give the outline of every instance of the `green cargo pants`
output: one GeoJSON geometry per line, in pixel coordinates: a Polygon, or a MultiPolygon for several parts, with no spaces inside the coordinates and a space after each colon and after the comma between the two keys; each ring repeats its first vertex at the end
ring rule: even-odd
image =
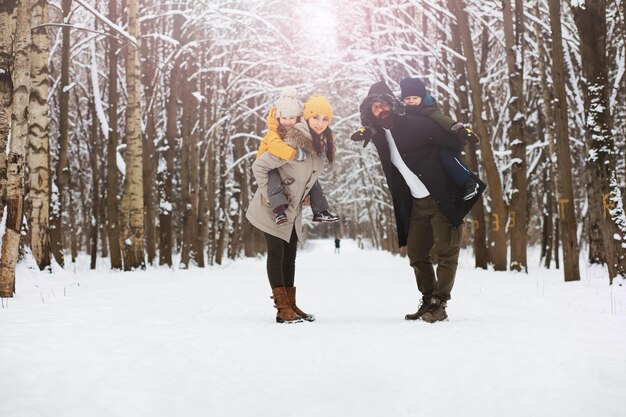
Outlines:
{"type": "Polygon", "coordinates": [[[407,252],[414,271],[418,288],[423,296],[431,296],[447,302],[451,297],[451,291],[454,284],[459,255],[462,232],[461,226],[455,228],[440,211],[434,199],[429,196],[421,199],[414,199],[407,242],[407,252]],[[437,264],[437,271],[435,276],[433,264],[437,264]]]}

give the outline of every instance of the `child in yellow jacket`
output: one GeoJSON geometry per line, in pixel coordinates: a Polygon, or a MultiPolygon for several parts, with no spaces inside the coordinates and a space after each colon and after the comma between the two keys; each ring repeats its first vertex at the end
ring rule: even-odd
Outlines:
{"type": "MultiPolygon", "coordinates": [[[[292,147],[283,141],[284,134],[297,122],[303,111],[303,107],[296,97],[296,90],[292,87],[286,87],[270,112],[266,120],[268,131],[261,142],[257,153],[257,157],[268,151],[273,155],[284,160],[294,160],[301,161],[306,159],[308,155],[303,149],[292,147]]],[[[280,225],[288,221],[285,211],[289,203],[282,186],[282,179],[276,169],[268,172],[268,197],[272,208],[276,216],[276,223],[280,225]]],[[[309,193],[314,222],[334,223],[339,220],[338,216],[331,214],[328,210],[328,202],[318,181],[312,187],[309,193]]]]}

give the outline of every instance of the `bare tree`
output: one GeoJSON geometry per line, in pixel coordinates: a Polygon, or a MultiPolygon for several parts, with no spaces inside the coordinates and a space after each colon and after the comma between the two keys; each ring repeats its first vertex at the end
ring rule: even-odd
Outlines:
{"type": "Polygon", "coordinates": [[[458,23],[466,60],[466,64],[471,93],[473,117],[473,125],[481,139],[481,154],[485,167],[491,200],[491,222],[488,230],[490,258],[494,265],[494,270],[503,271],[507,269],[507,247],[505,225],[506,227],[506,210],[499,171],[495,163],[491,146],[486,122],[483,118],[484,103],[482,97],[482,92],[467,15],[464,0],[452,0],[452,7],[458,23]]]}
{"type": "MultiPolygon", "coordinates": [[[[0,149],[6,149],[7,145],[10,127],[11,104],[13,95],[13,83],[11,77],[12,49],[12,18],[15,6],[15,1],[4,1],[0,3],[0,149]]],[[[6,204],[7,168],[7,157],[5,152],[0,152],[0,210],[3,211],[6,204]]]]}
{"type": "Polygon", "coordinates": [[[35,26],[44,25],[48,22],[48,8],[46,0],[38,0],[33,2],[32,9],[32,23],[35,27],[32,32],[31,61],[31,84],[29,110],[29,145],[28,160],[30,185],[29,192],[30,203],[29,224],[32,253],[40,269],[50,266],[49,216],[50,196],[48,121],[48,59],[49,51],[47,28],[35,26]]]}
{"type": "Polygon", "coordinates": [[[506,58],[509,76],[510,99],[508,108],[509,122],[508,133],[511,151],[511,170],[512,184],[510,192],[509,217],[509,227],[511,250],[510,269],[527,272],[527,230],[528,226],[527,217],[527,166],[525,130],[525,117],[526,107],[523,89],[524,67],[523,37],[524,33],[524,8],[521,0],[515,0],[515,23],[513,19],[513,13],[511,0],[502,0],[505,42],[506,46],[506,58]]]}
{"type": "Polygon", "coordinates": [[[557,188],[561,238],[563,249],[564,275],[565,281],[575,281],[580,280],[579,265],[579,251],[576,230],[576,223],[574,209],[574,197],[572,185],[572,166],[569,139],[567,108],[567,98],[565,88],[565,69],[561,27],[561,13],[559,0],[549,0],[553,58],[552,75],[555,93],[553,102],[554,106],[556,143],[558,187],[557,188]]]}
{"type": "MultiPolygon", "coordinates": [[[[64,247],[63,226],[63,214],[64,200],[69,180],[69,167],[68,152],[69,130],[70,56],[70,27],[67,25],[62,28],[62,55],[59,111],[59,147],[57,164],[52,192],[50,227],[50,242],[52,254],[59,265],[64,266],[63,251],[64,247]]],[[[73,0],[62,0],[62,6],[64,23],[68,24],[73,0]]]]}
{"type": "MultiPolygon", "coordinates": [[[[118,122],[118,51],[118,39],[114,36],[110,36],[108,56],[109,60],[108,95],[108,100],[109,132],[104,132],[108,137],[107,145],[106,212],[107,212],[106,223],[111,261],[111,268],[116,269],[122,269],[122,261],[120,243],[120,233],[118,225],[118,217],[119,215],[117,197],[119,184],[118,178],[117,155],[117,147],[119,139],[118,122]]],[[[108,5],[108,18],[113,22],[117,22],[117,0],[109,0],[108,5]]]]}
{"type": "Polygon", "coordinates": [[[11,71],[13,87],[12,108],[11,138],[8,159],[7,198],[6,230],[2,240],[2,250],[0,264],[0,297],[12,297],[15,290],[15,267],[17,262],[23,216],[24,198],[24,174],[26,147],[28,142],[28,113],[31,65],[30,58],[31,35],[30,16],[31,9],[29,0],[22,0],[17,3],[16,16],[16,27],[13,48],[14,59],[11,71]]]}
{"type": "Polygon", "coordinates": [[[618,275],[626,277],[624,240],[626,236],[626,219],[623,206],[622,193],[615,172],[615,148],[613,136],[611,132],[611,119],[609,101],[609,83],[607,59],[607,41],[606,0],[587,1],[573,7],[575,21],[580,33],[581,43],[582,66],[586,81],[585,88],[586,132],[585,137],[589,153],[587,160],[587,168],[589,172],[589,209],[592,222],[597,224],[602,236],[603,251],[608,269],[610,283],[618,275]]]}
{"type": "MultiPolygon", "coordinates": [[[[475,258],[475,266],[478,268],[487,269],[489,260],[486,242],[486,231],[484,207],[482,199],[479,199],[472,209],[471,214],[472,218],[471,227],[473,239],[473,246],[475,258]]],[[[454,61],[457,77],[455,86],[459,96],[460,114],[460,120],[464,123],[469,123],[471,119],[466,71],[464,61],[458,57],[454,61]]],[[[469,144],[469,150],[466,154],[466,158],[470,169],[475,172],[479,172],[476,144],[469,144]]],[[[451,26],[452,38],[452,43],[455,51],[462,56],[462,47],[460,34],[458,25],[455,21],[451,26]]]]}
{"type": "MultiPolygon", "coordinates": [[[[141,123],[140,90],[141,84],[138,48],[129,46],[127,50],[126,63],[126,72],[128,99],[126,114],[126,141],[127,147],[125,153],[126,172],[121,203],[121,236],[123,247],[124,270],[129,270],[145,267],[144,252],[144,239],[143,162],[141,123]]],[[[128,0],[128,22],[129,34],[139,40],[138,0],[128,0]]]]}

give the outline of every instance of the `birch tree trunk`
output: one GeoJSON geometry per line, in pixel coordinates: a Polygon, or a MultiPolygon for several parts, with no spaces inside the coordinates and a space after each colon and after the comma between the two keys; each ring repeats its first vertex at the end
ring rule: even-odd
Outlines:
{"type": "MultiPolygon", "coordinates": [[[[127,82],[128,100],[126,116],[126,139],[127,147],[125,153],[126,173],[124,183],[121,205],[122,222],[121,227],[122,250],[124,271],[145,267],[144,252],[143,160],[141,122],[140,93],[141,85],[138,48],[127,45],[127,51],[126,74],[127,82]]],[[[129,34],[139,40],[138,0],[129,0],[127,8],[128,12],[128,28],[129,34]]]]}
{"type": "MultiPolygon", "coordinates": [[[[119,141],[118,122],[118,77],[117,72],[118,68],[118,42],[116,36],[109,36],[109,49],[108,53],[109,61],[108,101],[109,101],[108,115],[109,119],[109,128],[107,144],[106,211],[106,227],[108,236],[110,257],[112,269],[122,269],[122,261],[120,243],[120,236],[118,224],[118,206],[117,195],[119,187],[117,160],[117,146],[119,141]]],[[[113,22],[117,22],[117,0],[109,0],[109,19],[113,22]]]]}
{"type": "MultiPolygon", "coordinates": [[[[10,126],[11,105],[13,94],[13,83],[11,77],[12,47],[12,16],[14,12],[15,5],[15,1],[2,1],[0,4],[0,149],[6,149],[7,145],[10,126]]],[[[7,157],[6,152],[0,152],[0,213],[3,213],[6,203],[7,169],[7,157]]]]}
{"type": "Polygon", "coordinates": [[[12,83],[14,87],[12,105],[11,128],[11,138],[8,159],[7,200],[6,230],[2,240],[2,248],[0,264],[0,297],[12,297],[15,291],[15,268],[19,253],[20,231],[23,218],[24,167],[26,148],[28,141],[28,113],[31,65],[30,58],[31,30],[30,19],[30,0],[21,0],[17,5],[16,14],[17,18],[13,49],[12,83]]]}
{"type": "Polygon", "coordinates": [[[557,188],[560,225],[559,231],[563,248],[564,277],[565,281],[575,281],[580,280],[579,263],[579,251],[576,230],[576,224],[572,183],[572,167],[568,128],[567,101],[565,86],[565,74],[564,55],[562,43],[560,0],[549,0],[550,20],[552,32],[552,44],[553,66],[552,71],[555,94],[554,106],[556,146],[558,186],[557,188]]]}
{"type": "Polygon", "coordinates": [[[491,201],[492,220],[488,231],[489,243],[488,250],[496,271],[505,271],[507,267],[507,247],[505,227],[506,210],[502,188],[502,184],[492,151],[486,122],[483,118],[484,104],[482,98],[482,90],[472,42],[471,34],[466,13],[464,0],[452,0],[451,5],[457,20],[467,63],[466,63],[471,92],[473,116],[473,127],[481,138],[480,147],[485,168],[491,201]]]}
{"type": "MultiPolygon", "coordinates": [[[[28,159],[30,188],[29,192],[30,204],[29,227],[31,235],[31,249],[38,266],[42,270],[50,265],[49,216],[50,196],[48,121],[48,63],[49,47],[46,27],[40,27],[32,30],[31,63],[31,82],[29,112],[29,146],[28,159]]],[[[41,25],[48,23],[48,8],[46,0],[35,0],[32,6],[32,26],[41,25]]]]}
{"type": "MultiPolygon", "coordinates": [[[[64,205],[63,201],[65,197],[69,176],[68,144],[69,130],[69,97],[70,47],[70,27],[63,27],[62,32],[62,52],[61,75],[59,106],[60,106],[59,121],[59,152],[52,195],[51,213],[50,222],[50,242],[52,254],[59,265],[64,267],[64,259],[63,252],[64,246],[63,225],[62,218],[64,205]]],[[[62,0],[62,6],[64,23],[69,23],[68,18],[71,10],[72,0],[62,0]]]]}
{"type": "Polygon", "coordinates": [[[618,274],[626,278],[624,240],[626,236],[626,219],[622,202],[622,196],[615,173],[615,145],[611,130],[611,118],[609,106],[609,84],[607,54],[607,37],[606,0],[585,1],[582,5],[573,7],[574,19],[579,31],[582,67],[586,81],[585,101],[586,127],[585,137],[589,151],[587,166],[591,184],[596,185],[589,190],[590,210],[595,210],[595,218],[599,220],[599,224],[610,283],[618,274]]]}
{"type": "Polygon", "coordinates": [[[506,58],[509,76],[510,99],[508,109],[509,121],[508,134],[511,152],[511,169],[512,183],[510,195],[509,216],[509,228],[511,249],[510,270],[527,272],[527,231],[528,227],[527,216],[527,179],[526,140],[524,136],[526,107],[523,89],[524,61],[523,46],[524,22],[523,18],[524,12],[521,0],[515,0],[515,25],[513,21],[513,13],[511,0],[502,0],[506,54],[506,58]]]}

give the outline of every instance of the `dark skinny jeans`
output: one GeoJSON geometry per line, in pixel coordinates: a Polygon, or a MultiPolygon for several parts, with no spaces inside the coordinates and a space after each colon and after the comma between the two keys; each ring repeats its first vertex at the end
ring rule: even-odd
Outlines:
{"type": "Polygon", "coordinates": [[[294,227],[288,244],[284,240],[264,232],[268,252],[267,257],[267,272],[269,281],[272,289],[280,287],[293,287],[295,276],[295,263],[298,239],[294,227]]]}

